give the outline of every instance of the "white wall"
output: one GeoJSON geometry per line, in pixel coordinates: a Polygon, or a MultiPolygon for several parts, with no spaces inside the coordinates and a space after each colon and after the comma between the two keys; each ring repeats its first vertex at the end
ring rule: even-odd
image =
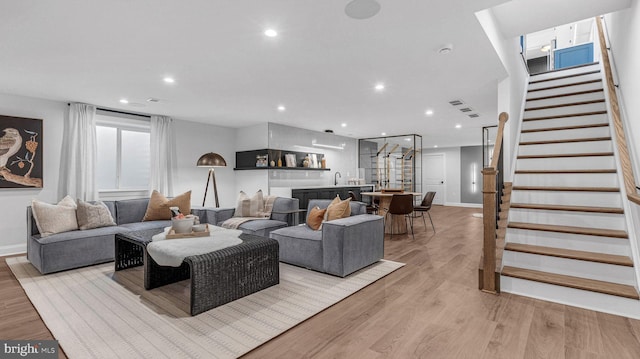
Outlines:
{"type": "MultiPolygon", "coordinates": [[[[450,205],[454,206],[461,205],[460,186],[460,147],[453,147],[449,148],[423,148],[422,155],[435,154],[445,154],[445,167],[446,171],[445,178],[445,182],[446,186],[444,200],[445,205],[450,205]]],[[[423,172],[429,169],[423,168],[423,172]]]]}
{"type": "Polygon", "coordinates": [[[57,195],[62,139],[64,123],[64,116],[68,112],[66,103],[45,100],[12,95],[0,94],[0,114],[10,116],[43,119],[43,133],[41,139],[41,143],[43,147],[43,189],[0,189],[0,203],[2,203],[2,214],[0,218],[0,256],[15,253],[26,252],[26,209],[31,203],[32,198],[47,202],[57,202],[59,199],[57,195]]]}

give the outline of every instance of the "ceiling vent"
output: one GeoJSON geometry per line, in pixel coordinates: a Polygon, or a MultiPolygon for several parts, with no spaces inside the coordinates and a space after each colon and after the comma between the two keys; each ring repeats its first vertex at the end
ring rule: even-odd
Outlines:
{"type": "Polygon", "coordinates": [[[463,104],[465,103],[461,100],[453,100],[448,102],[453,106],[458,106],[463,104]]]}
{"type": "Polygon", "coordinates": [[[471,118],[477,118],[481,116],[478,114],[469,114],[468,116],[471,118]]]}
{"type": "Polygon", "coordinates": [[[465,113],[468,112],[472,112],[473,110],[469,107],[464,107],[466,108],[461,108],[459,109],[460,111],[465,113]]]}
{"type": "Polygon", "coordinates": [[[152,103],[156,103],[160,102],[160,100],[156,98],[149,98],[145,101],[152,103]]]}

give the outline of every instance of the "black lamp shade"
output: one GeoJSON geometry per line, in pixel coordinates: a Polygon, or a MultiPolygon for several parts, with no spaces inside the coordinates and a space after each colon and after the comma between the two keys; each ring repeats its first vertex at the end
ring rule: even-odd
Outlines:
{"type": "Polygon", "coordinates": [[[216,153],[211,152],[203,155],[198,159],[197,164],[198,167],[226,167],[227,165],[225,159],[220,155],[216,153]]]}

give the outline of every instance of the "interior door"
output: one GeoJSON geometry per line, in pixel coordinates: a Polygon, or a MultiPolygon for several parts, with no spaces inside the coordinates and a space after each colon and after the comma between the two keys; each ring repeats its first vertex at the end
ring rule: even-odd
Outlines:
{"type": "Polygon", "coordinates": [[[433,203],[443,205],[445,201],[445,192],[446,188],[445,177],[445,154],[423,154],[422,162],[423,160],[423,184],[422,188],[423,192],[423,196],[428,192],[435,191],[436,193],[433,203]]]}

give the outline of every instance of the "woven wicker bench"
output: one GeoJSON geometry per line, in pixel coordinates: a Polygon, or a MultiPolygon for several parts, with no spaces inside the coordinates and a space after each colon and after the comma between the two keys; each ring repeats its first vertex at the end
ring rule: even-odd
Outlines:
{"type": "Polygon", "coordinates": [[[279,249],[277,241],[253,235],[243,234],[239,236],[243,243],[206,254],[186,257],[180,267],[171,267],[158,265],[147,252],[146,247],[153,235],[160,233],[163,229],[152,229],[116,234],[115,239],[115,271],[144,265],[144,289],[150,289],[191,278],[191,290],[190,307],[191,315],[195,315],[277,284],[279,283],[279,249]]]}

